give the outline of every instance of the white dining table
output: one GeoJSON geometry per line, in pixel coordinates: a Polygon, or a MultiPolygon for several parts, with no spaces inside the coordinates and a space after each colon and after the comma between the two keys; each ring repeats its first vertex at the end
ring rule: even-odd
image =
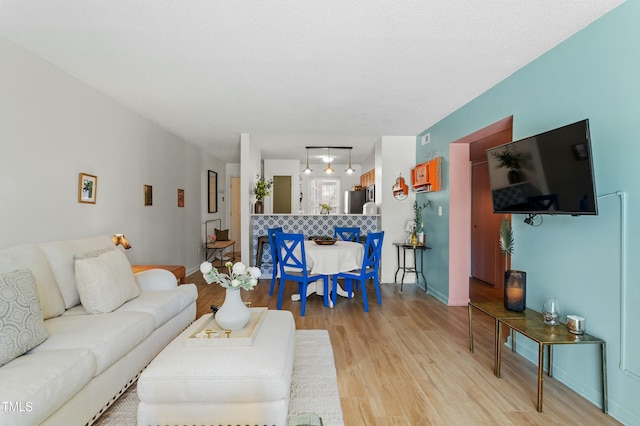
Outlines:
{"type": "MultiPolygon", "coordinates": [[[[364,245],[360,243],[340,240],[331,245],[324,245],[318,244],[311,240],[304,241],[307,266],[311,274],[320,274],[333,275],[342,272],[347,272],[361,267],[364,254],[364,245]]],[[[307,288],[307,297],[312,294],[324,295],[324,289],[321,281],[316,281],[309,284],[307,288]]],[[[344,297],[348,297],[347,293],[338,285],[337,294],[344,297]]],[[[300,300],[300,294],[294,294],[291,301],[296,301],[300,300]]]]}

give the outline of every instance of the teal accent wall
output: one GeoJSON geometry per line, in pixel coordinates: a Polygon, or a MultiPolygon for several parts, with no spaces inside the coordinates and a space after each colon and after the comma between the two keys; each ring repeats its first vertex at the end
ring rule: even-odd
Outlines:
{"type": "MultiPolygon", "coordinates": [[[[428,267],[427,279],[434,294],[446,302],[448,294],[448,173],[449,144],[454,141],[513,114],[513,138],[519,139],[586,118],[590,120],[599,214],[594,217],[544,216],[542,226],[532,227],[523,223],[524,215],[513,215],[516,248],[511,267],[527,271],[527,306],[540,312],[545,295],[559,298],[563,315],[575,313],[587,318],[587,331],[607,341],[609,400],[609,413],[625,424],[640,424],[640,404],[636,403],[640,390],[640,261],[640,223],[633,214],[640,210],[640,27],[640,2],[627,1],[609,13],[417,136],[417,162],[435,153],[442,155],[445,190],[439,193],[419,194],[418,200],[430,199],[435,205],[443,205],[443,216],[437,216],[436,207],[424,213],[429,245],[434,249],[426,254],[428,267]],[[420,137],[429,131],[432,143],[421,147],[420,137]]],[[[600,407],[599,355],[596,347],[573,345],[555,348],[554,353],[554,376],[600,407]]],[[[536,363],[537,347],[522,337],[518,345],[519,352],[536,363]]]]}

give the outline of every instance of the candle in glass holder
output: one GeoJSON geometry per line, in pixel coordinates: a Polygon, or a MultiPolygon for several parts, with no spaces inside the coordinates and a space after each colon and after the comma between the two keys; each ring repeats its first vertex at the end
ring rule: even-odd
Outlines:
{"type": "Polygon", "coordinates": [[[525,296],[523,295],[524,291],[522,288],[512,287],[508,288],[507,289],[507,299],[509,304],[519,303],[523,298],[525,296]]]}
{"type": "Polygon", "coordinates": [[[526,305],[526,273],[522,271],[510,270],[505,271],[504,292],[504,307],[509,310],[519,312],[525,311],[526,305]]]}
{"type": "Polygon", "coordinates": [[[552,297],[548,297],[544,300],[542,312],[545,324],[555,326],[560,323],[560,309],[558,299],[552,297]]]}

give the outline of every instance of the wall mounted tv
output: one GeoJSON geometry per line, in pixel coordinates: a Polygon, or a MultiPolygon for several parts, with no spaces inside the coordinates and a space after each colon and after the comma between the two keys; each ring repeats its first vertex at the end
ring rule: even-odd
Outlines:
{"type": "Polygon", "coordinates": [[[589,121],[587,119],[523,139],[492,148],[487,150],[490,184],[494,213],[593,215],[597,215],[597,199],[595,188],[589,126],[589,121]]]}

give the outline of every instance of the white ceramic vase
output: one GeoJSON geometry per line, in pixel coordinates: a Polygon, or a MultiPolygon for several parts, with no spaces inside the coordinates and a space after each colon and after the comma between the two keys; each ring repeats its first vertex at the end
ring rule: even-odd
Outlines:
{"type": "Polygon", "coordinates": [[[242,329],[248,322],[250,318],[250,310],[244,303],[241,298],[241,289],[226,289],[225,300],[223,304],[215,314],[215,319],[219,326],[224,330],[229,330],[234,331],[242,329]]]}

